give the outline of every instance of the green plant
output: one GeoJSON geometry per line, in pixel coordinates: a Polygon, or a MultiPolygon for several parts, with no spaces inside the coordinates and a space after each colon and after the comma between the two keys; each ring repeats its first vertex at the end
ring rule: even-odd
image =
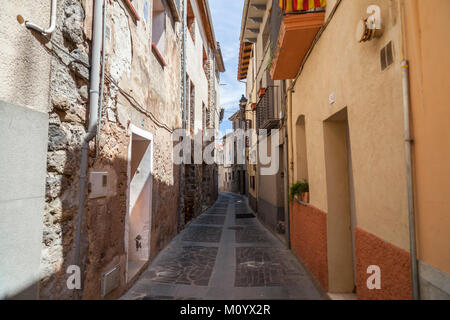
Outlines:
{"type": "Polygon", "coordinates": [[[298,181],[290,187],[290,199],[293,200],[296,195],[299,195],[305,192],[309,192],[309,183],[306,181],[308,180],[303,180],[303,182],[298,181]]]}
{"type": "Polygon", "coordinates": [[[302,192],[309,192],[309,184],[307,180],[304,180],[303,184],[302,185],[302,192]]]}

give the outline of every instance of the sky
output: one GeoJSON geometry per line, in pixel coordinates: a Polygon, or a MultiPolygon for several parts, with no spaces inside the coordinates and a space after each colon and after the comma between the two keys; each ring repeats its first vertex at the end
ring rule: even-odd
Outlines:
{"type": "Polygon", "coordinates": [[[239,109],[239,101],[242,95],[245,91],[245,84],[238,81],[237,78],[240,43],[240,36],[241,22],[244,0],[210,0],[209,3],[213,21],[216,40],[220,42],[223,57],[225,65],[226,72],[221,74],[220,106],[225,109],[225,114],[224,119],[220,127],[220,138],[225,134],[227,129],[232,129],[232,123],[227,119],[239,109]]]}

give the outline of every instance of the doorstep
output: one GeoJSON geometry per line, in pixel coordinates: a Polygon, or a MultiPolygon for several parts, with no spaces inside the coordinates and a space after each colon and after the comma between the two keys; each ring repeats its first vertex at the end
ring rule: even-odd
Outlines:
{"type": "Polygon", "coordinates": [[[353,293],[327,293],[327,294],[331,301],[332,300],[358,300],[357,297],[357,295],[353,293]]]}

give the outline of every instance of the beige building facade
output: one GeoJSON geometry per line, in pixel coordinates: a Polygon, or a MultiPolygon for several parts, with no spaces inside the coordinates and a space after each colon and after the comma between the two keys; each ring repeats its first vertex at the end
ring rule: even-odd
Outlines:
{"type": "Polygon", "coordinates": [[[309,182],[310,204],[292,200],[290,215],[290,236],[292,249],[313,273],[325,289],[332,294],[356,294],[359,299],[412,299],[422,293],[422,298],[448,297],[448,232],[450,226],[442,212],[448,212],[446,202],[436,200],[448,190],[444,182],[435,184],[446,170],[442,165],[448,157],[446,148],[448,129],[444,130],[438,119],[444,119],[447,112],[439,107],[446,104],[445,88],[448,84],[448,77],[437,70],[436,58],[424,56],[423,46],[428,43],[427,53],[441,55],[448,51],[448,43],[438,31],[447,23],[444,18],[431,12],[445,12],[448,6],[445,1],[434,3],[433,9],[418,1],[378,1],[374,9],[371,1],[327,1],[326,5],[313,11],[284,15],[270,73],[274,79],[286,80],[288,105],[290,184],[305,180],[309,182]],[[413,208],[408,201],[408,150],[405,146],[405,118],[411,111],[412,117],[411,128],[413,133],[415,221],[416,229],[409,223],[413,208]],[[370,17],[381,21],[381,27],[373,35],[368,27],[365,41],[356,41],[355,33],[361,37],[358,22],[370,17]],[[410,60],[412,108],[405,111],[409,95],[403,95],[409,84],[403,79],[406,60],[410,60]],[[369,288],[367,281],[374,269],[380,271],[381,288],[369,288]],[[418,245],[420,277],[416,272],[411,257],[411,243],[418,245]],[[439,186],[439,191],[433,194],[437,207],[431,205],[430,191],[439,186]],[[437,94],[426,95],[426,89],[437,88],[437,94]],[[432,149],[436,156],[437,162],[430,162],[432,149]],[[416,291],[419,276],[422,284],[420,292],[416,291]],[[433,184],[432,189],[426,188],[427,182],[433,184]],[[415,240],[411,228],[417,232],[415,240]]]}

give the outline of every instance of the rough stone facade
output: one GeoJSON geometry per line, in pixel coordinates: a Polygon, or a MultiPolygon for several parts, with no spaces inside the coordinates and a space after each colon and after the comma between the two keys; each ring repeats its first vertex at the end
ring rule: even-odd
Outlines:
{"type": "MultiPolygon", "coordinates": [[[[80,149],[85,130],[88,106],[89,65],[92,12],[92,1],[64,0],[58,3],[58,14],[57,29],[53,36],[51,82],[49,118],[48,166],[41,273],[40,298],[47,299],[81,298],[88,299],[102,298],[100,280],[103,274],[118,265],[120,269],[120,285],[105,298],[119,297],[127,286],[126,276],[127,250],[125,238],[128,185],[128,148],[130,144],[129,125],[134,125],[153,134],[154,139],[153,158],[152,229],[150,256],[154,257],[177,233],[177,201],[179,190],[179,167],[172,164],[172,130],[181,127],[181,51],[182,46],[181,25],[172,20],[169,8],[166,23],[166,43],[165,58],[167,65],[163,67],[151,50],[150,41],[152,33],[151,19],[144,19],[144,1],[133,1],[138,13],[143,17],[137,22],[123,1],[107,1],[107,34],[105,43],[106,61],[106,73],[100,139],[90,143],[89,171],[103,171],[109,174],[108,197],[96,199],[88,199],[85,203],[82,232],[82,268],[84,272],[82,293],[67,289],[66,283],[67,277],[66,268],[74,262],[75,230],[78,206],[80,173],[80,149]]],[[[151,18],[152,10],[150,1],[147,15],[151,18]]]]}
{"type": "MultiPolygon", "coordinates": [[[[211,42],[207,35],[207,29],[202,18],[205,13],[200,1],[191,1],[192,10],[191,15],[195,21],[187,34],[186,56],[188,85],[187,96],[188,103],[187,120],[191,137],[203,142],[203,149],[213,140],[205,139],[206,130],[213,129],[218,136],[219,122],[218,104],[219,99],[218,90],[220,80],[219,75],[220,67],[216,57],[217,50],[221,47],[216,48],[216,42],[212,47],[211,42]]],[[[185,224],[192,220],[214,203],[218,195],[218,172],[217,165],[211,165],[195,163],[193,156],[190,164],[185,165],[184,207],[185,213],[182,223],[185,224]]],[[[194,147],[191,151],[194,155],[194,147]]]]}

